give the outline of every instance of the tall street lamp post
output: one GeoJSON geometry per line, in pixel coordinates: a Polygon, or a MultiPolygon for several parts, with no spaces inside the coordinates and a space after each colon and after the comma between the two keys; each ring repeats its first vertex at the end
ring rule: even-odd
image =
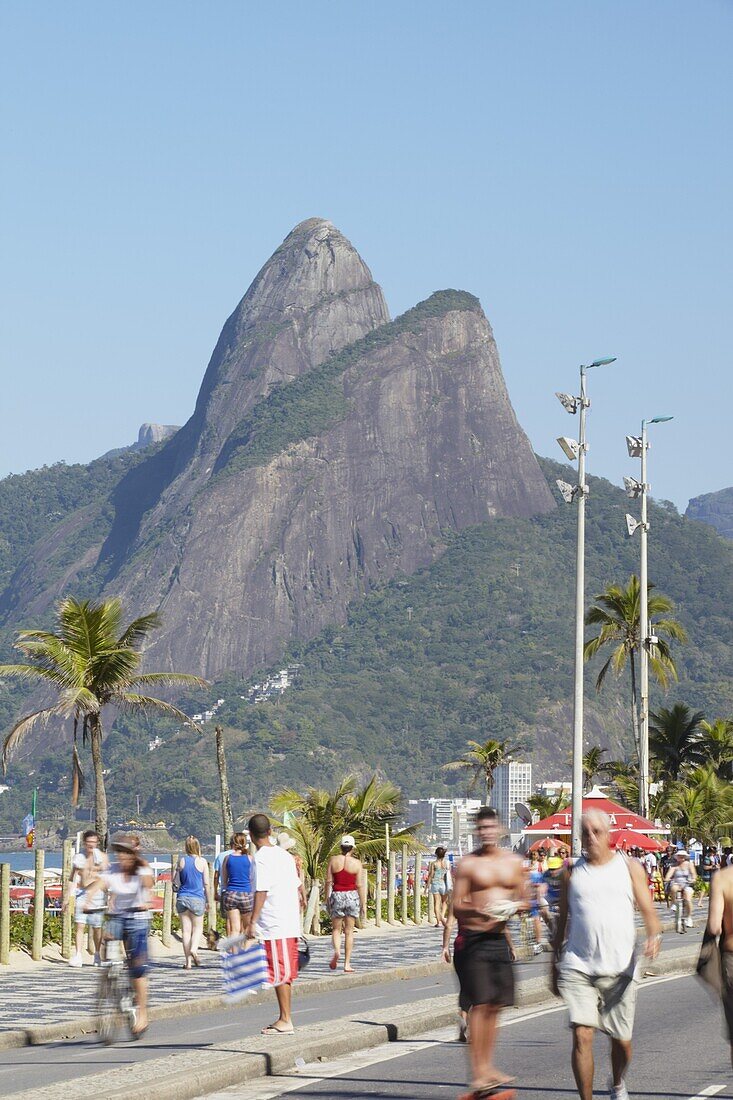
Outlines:
{"type": "Polygon", "coordinates": [[[627,531],[630,537],[638,527],[640,534],[640,573],[639,577],[640,597],[639,620],[640,688],[639,801],[639,812],[642,817],[649,818],[649,651],[656,640],[650,631],[648,608],[648,493],[650,487],[647,478],[647,454],[649,447],[647,432],[647,424],[659,424],[672,420],[671,415],[642,420],[640,437],[626,436],[628,456],[641,458],[641,479],[623,478],[628,496],[641,499],[641,519],[637,522],[631,515],[626,515],[627,531]]]}
{"type": "Polygon", "coordinates": [[[586,436],[586,415],[591,403],[587,396],[586,376],[589,369],[614,363],[615,357],[596,360],[580,367],[580,393],[578,397],[562,393],[555,394],[569,414],[579,413],[579,440],[558,437],[558,442],[566,455],[572,461],[578,460],[578,481],[575,487],[560,479],[556,482],[566,504],[577,500],[576,586],[575,599],[574,694],[572,756],[572,814],[571,841],[572,855],[577,858],[581,853],[581,837],[580,822],[582,811],[583,779],[583,707],[584,703],[583,672],[585,582],[584,569],[585,547],[585,504],[589,489],[586,481],[585,460],[588,447],[586,436]]]}

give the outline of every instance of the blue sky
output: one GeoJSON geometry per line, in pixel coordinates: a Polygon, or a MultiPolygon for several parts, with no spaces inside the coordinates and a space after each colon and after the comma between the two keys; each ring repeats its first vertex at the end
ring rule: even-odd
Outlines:
{"type": "Polygon", "coordinates": [[[658,429],[649,463],[653,494],[684,506],[690,496],[733,484],[730,444],[733,378],[728,320],[731,303],[733,158],[731,135],[733,7],[727,0],[564,0],[332,3],[171,3],[16,3],[4,4],[0,26],[3,168],[0,174],[3,407],[0,476],[58,460],[83,461],[134,439],[141,421],[185,422],[222,323],[265,260],[295,223],[309,216],[329,217],[353,241],[384,288],[393,315],[440,288],[453,286],[478,294],[495,331],[514,406],[537,451],[561,457],[554,438],[575,428],[552,394],[576,385],[578,363],[614,353],[620,361],[591,378],[590,470],[614,479],[634,471],[622,441],[644,415],[675,414],[675,421],[658,429]]]}

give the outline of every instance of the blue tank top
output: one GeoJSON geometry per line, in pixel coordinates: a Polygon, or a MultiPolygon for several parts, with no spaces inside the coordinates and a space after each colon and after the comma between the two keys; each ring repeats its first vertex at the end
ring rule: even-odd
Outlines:
{"type": "Polygon", "coordinates": [[[227,880],[226,889],[238,892],[252,893],[252,878],[251,874],[252,862],[249,856],[245,854],[230,854],[227,858],[226,862],[227,880]]]}
{"type": "Polygon", "coordinates": [[[203,898],[205,897],[204,888],[204,873],[197,868],[195,862],[196,857],[188,855],[183,857],[183,867],[179,867],[179,876],[180,886],[178,892],[179,897],[185,896],[203,898]]]}

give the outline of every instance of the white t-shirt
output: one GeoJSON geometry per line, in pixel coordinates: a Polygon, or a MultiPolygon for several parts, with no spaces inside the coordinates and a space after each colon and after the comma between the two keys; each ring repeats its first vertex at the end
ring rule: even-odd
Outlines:
{"type": "Polygon", "coordinates": [[[257,923],[257,931],[263,939],[298,938],[301,933],[301,924],[299,898],[299,880],[295,861],[289,853],[278,846],[266,845],[257,850],[254,860],[255,866],[255,891],[267,891],[267,896],[257,923]]]}
{"type": "MultiPolygon", "coordinates": [[[[72,862],[72,870],[78,872],[76,879],[76,896],[81,897],[85,892],[82,884],[96,877],[105,862],[104,853],[99,849],[92,849],[92,862],[93,870],[86,874],[89,856],[84,852],[80,852],[74,855],[72,862]]],[[[98,892],[87,899],[87,905],[92,909],[104,908],[105,902],[103,893],[98,892]]]]}
{"type": "Polygon", "coordinates": [[[108,892],[110,914],[120,916],[135,910],[145,910],[136,914],[144,918],[149,915],[145,907],[148,900],[149,891],[143,882],[143,877],[147,877],[150,873],[148,869],[142,869],[129,878],[121,872],[115,871],[104,873],[100,876],[108,892]]]}

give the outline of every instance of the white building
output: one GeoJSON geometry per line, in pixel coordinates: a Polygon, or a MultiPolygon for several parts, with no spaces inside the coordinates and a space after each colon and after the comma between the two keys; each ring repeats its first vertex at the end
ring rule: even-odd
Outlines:
{"type": "Polygon", "coordinates": [[[519,802],[526,804],[533,793],[532,784],[532,767],[530,763],[513,762],[499,765],[494,773],[494,784],[490,803],[498,812],[501,822],[512,834],[521,832],[524,825],[515,812],[515,805],[519,802]]]}
{"type": "Polygon", "coordinates": [[[409,800],[407,807],[407,821],[411,826],[423,822],[423,834],[431,840],[442,841],[449,845],[456,845],[460,843],[464,850],[468,845],[475,823],[475,815],[481,804],[480,800],[470,799],[427,798],[423,799],[409,800]]]}
{"type": "Polygon", "coordinates": [[[536,789],[536,793],[544,797],[555,798],[564,795],[569,798],[572,796],[572,781],[549,781],[537,785],[536,789]]]}

